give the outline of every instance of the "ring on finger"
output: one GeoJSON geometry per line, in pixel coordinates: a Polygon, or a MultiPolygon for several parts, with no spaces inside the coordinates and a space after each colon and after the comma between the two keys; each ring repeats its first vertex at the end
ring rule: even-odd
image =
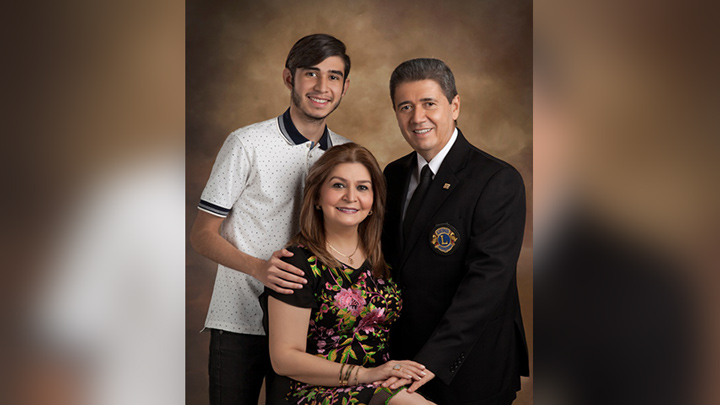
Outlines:
{"type": "Polygon", "coordinates": [[[395,364],[397,365],[393,366],[393,370],[399,370],[401,369],[401,365],[399,364],[395,364]]]}

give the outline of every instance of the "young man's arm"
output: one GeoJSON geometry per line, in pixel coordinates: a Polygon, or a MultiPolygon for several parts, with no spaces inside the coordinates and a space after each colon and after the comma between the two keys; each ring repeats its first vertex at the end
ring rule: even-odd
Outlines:
{"type": "Polygon", "coordinates": [[[303,271],[281,260],[280,257],[287,257],[293,254],[284,249],[274,252],[270,259],[266,261],[249,255],[239,250],[220,235],[219,230],[221,225],[225,218],[216,216],[199,209],[197,216],[190,234],[191,245],[197,252],[226,267],[237,270],[252,276],[260,281],[269,288],[282,294],[292,294],[294,289],[302,288],[302,284],[306,283],[303,271]]]}

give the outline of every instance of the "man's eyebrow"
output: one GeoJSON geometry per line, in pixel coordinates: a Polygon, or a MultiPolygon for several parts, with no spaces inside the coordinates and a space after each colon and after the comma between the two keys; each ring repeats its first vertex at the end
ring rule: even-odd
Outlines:
{"type": "MultiPolygon", "coordinates": [[[[344,78],[344,74],[342,71],[334,70],[329,70],[329,72],[340,76],[344,78]]],[[[313,66],[314,67],[306,67],[302,68],[302,69],[320,72],[322,71],[317,67],[313,66]]]]}
{"type": "MultiPolygon", "coordinates": [[[[421,102],[426,102],[430,101],[433,102],[437,102],[437,99],[436,99],[432,97],[425,97],[418,100],[421,102]]],[[[411,104],[413,103],[409,100],[405,100],[405,101],[400,102],[395,106],[398,107],[402,106],[406,104],[411,104]]]]}

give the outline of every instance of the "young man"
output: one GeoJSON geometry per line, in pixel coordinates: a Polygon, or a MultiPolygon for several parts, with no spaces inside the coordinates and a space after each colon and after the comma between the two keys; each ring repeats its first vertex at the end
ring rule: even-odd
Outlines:
{"type": "Polygon", "coordinates": [[[343,43],[330,35],[316,34],[301,38],[288,53],[282,80],[291,92],[290,108],[278,117],[244,127],[231,133],[220,150],[199,204],[199,211],[190,236],[192,245],[196,251],[218,263],[218,270],[205,326],[211,333],[209,367],[211,404],[257,404],[263,378],[270,369],[267,340],[262,324],[262,310],[257,299],[265,286],[279,292],[290,294],[305,282],[302,271],[280,260],[278,251],[297,232],[303,185],[308,169],[328,148],[349,141],[326,128],[325,120],[339,105],[348,88],[349,82],[350,61],[343,43]]]}
{"type": "MultiPolygon", "coordinates": [[[[523,239],[526,206],[523,180],[514,167],[470,145],[456,125],[460,104],[452,72],[442,61],[435,59],[414,59],[403,63],[396,68],[390,79],[391,98],[401,132],[415,151],[391,163],[385,169],[388,191],[383,243],[385,255],[403,292],[402,316],[391,332],[391,349],[394,358],[410,358],[426,366],[429,375],[409,386],[410,392],[422,386],[420,392],[439,404],[511,404],[520,388],[520,375],[528,375],[528,356],[516,285],[516,266],[523,239]]],[[[394,387],[410,381],[388,381],[394,387]]]]}

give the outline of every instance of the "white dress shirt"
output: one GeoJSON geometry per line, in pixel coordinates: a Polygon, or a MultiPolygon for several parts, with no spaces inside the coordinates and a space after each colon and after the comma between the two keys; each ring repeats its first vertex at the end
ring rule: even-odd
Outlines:
{"type": "Polygon", "coordinates": [[[428,162],[418,153],[416,153],[417,163],[416,168],[411,177],[403,209],[403,220],[410,200],[419,183],[420,173],[423,167],[428,164],[433,174],[432,177],[433,179],[438,172],[442,163],[447,155],[449,151],[454,144],[457,138],[458,132],[457,128],[455,128],[451,137],[447,143],[435,157],[428,162]]]}

